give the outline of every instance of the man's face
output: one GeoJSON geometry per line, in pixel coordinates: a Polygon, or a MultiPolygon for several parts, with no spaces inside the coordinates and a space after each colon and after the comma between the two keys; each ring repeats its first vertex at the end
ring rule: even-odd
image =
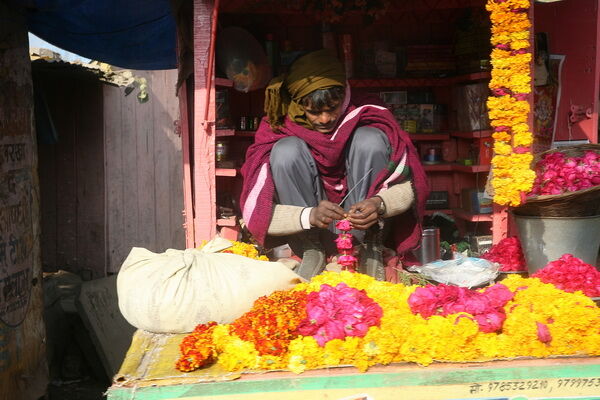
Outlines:
{"type": "Polygon", "coordinates": [[[342,112],[342,101],[334,103],[333,107],[325,107],[319,110],[313,108],[311,104],[307,105],[304,109],[305,109],[306,116],[312,125],[313,129],[321,133],[331,133],[335,127],[342,112]]]}

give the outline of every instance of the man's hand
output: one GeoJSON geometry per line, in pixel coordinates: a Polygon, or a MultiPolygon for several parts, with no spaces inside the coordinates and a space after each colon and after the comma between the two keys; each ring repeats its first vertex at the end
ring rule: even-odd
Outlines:
{"type": "Polygon", "coordinates": [[[382,201],[380,197],[371,197],[373,198],[366,199],[351,206],[348,215],[348,219],[354,229],[365,230],[377,223],[379,216],[378,211],[382,201]]]}
{"type": "Polygon", "coordinates": [[[317,207],[312,208],[309,218],[311,226],[320,228],[327,229],[330,224],[335,220],[341,220],[345,218],[345,211],[341,207],[336,204],[326,200],[322,200],[317,207]]]}

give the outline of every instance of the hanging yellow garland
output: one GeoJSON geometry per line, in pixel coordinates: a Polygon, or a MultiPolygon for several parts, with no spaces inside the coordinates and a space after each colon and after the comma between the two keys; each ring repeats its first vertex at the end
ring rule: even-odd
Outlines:
{"type": "Polygon", "coordinates": [[[489,86],[492,92],[487,102],[491,124],[494,130],[493,137],[495,141],[494,149],[495,154],[492,160],[493,175],[492,184],[494,191],[494,202],[501,205],[516,206],[520,204],[525,193],[531,190],[535,174],[530,165],[533,159],[531,152],[533,137],[527,122],[530,109],[528,98],[531,92],[531,56],[529,39],[531,24],[527,13],[531,5],[530,0],[488,0],[486,8],[490,13],[492,28],[491,42],[494,47],[491,54],[492,74],[489,86]]]}

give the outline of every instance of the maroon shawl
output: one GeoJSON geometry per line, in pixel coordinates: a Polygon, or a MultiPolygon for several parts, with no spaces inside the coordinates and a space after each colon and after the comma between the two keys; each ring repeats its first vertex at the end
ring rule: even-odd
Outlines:
{"type": "Polygon", "coordinates": [[[342,199],[347,191],[345,176],[345,147],[355,129],[361,126],[369,126],[377,128],[386,133],[392,149],[390,161],[394,163],[394,168],[380,171],[366,196],[371,197],[380,191],[384,185],[397,182],[386,182],[406,151],[407,153],[407,166],[410,168],[416,203],[411,212],[400,214],[401,222],[392,224],[394,245],[399,254],[415,248],[421,237],[421,223],[428,194],[428,187],[425,173],[419,159],[418,154],[407,133],[400,129],[392,114],[386,108],[368,103],[359,107],[349,106],[336,130],[333,134],[324,134],[302,127],[286,118],[284,125],[277,131],[273,131],[264,117],[255,136],[255,143],[248,148],[246,160],[242,168],[243,184],[241,203],[244,220],[249,230],[260,243],[264,244],[274,207],[275,189],[271,174],[269,158],[272,147],[278,140],[288,136],[295,136],[305,140],[316,162],[328,200],[337,203],[342,199]]]}

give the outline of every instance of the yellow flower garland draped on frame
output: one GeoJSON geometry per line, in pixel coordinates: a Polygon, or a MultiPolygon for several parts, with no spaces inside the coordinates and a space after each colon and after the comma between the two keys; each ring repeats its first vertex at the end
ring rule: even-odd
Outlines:
{"type": "Polygon", "coordinates": [[[489,86],[493,94],[488,99],[489,116],[494,132],[493,137],[495,141],[494,148],[495,155],[492,160],[493,175],[492,184],[494,191],[494,202],[500,205],[517,206],[521,203],[525,193],[531,190],[535,174],[530,165],[533,159],[531,152],[533,136],[529,129],[528,116],[530,109],[528,98],[531,92],[531,56],[529,39],[531,24],[527,13],[531,5],[530,0],[488,0],[486,8],[490,13],[492,28],[491,42],[493,46],[491,57],[492,75],[489,86]]]}

